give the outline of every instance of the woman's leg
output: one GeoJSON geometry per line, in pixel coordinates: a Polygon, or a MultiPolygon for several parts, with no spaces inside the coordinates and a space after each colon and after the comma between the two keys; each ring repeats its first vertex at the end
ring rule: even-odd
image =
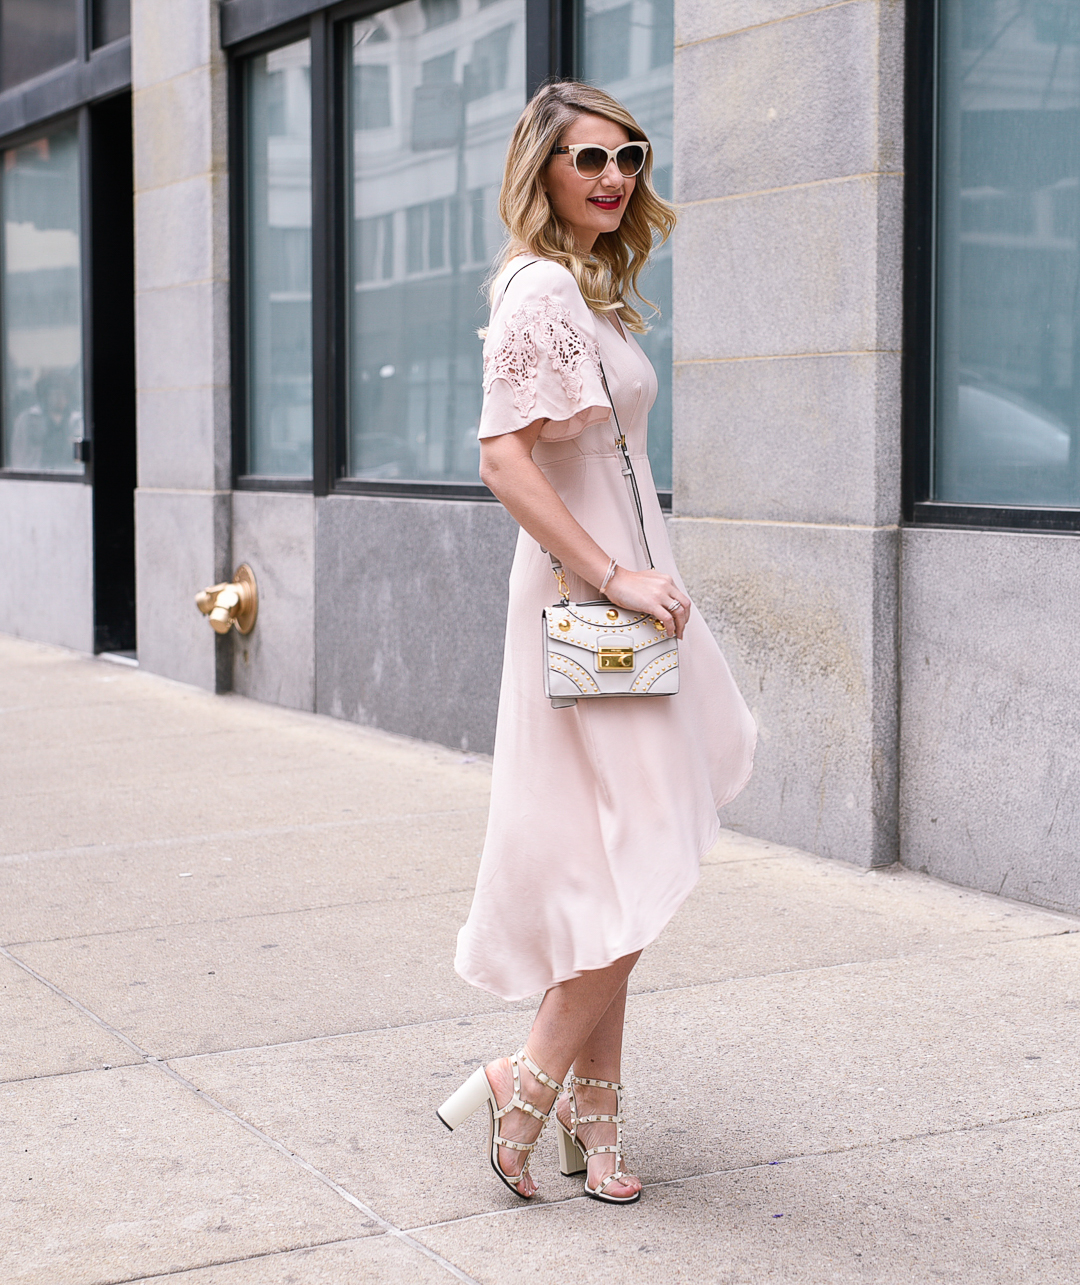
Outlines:
{"type": "MultiPolygon", "coordinates": [[[[525,1045],[530,1058],[551,1078],[562,1081],[600,1023],[607,1024],[607,1013],[618,996],[618,1048],[621,1052],[621,1029],[627,979],[641,952],[635,952],[602,969],[585,972],[578,977],[552,987],[545,994],[525,1045]]],[[[500,1133],[507,1139],[531,1143],[539,1131],[539,1122],[522,1112],[514,1110],[500,1121],[500,1133]]],[[[513,1076],[508,1060],[503,1058],[485,1068],[500,1107],[513,1095],[513,1076]]],[[[522,1098],[545,1112],[550,1109],[555,1093],[538,1082],[523,1065],[520,1073],[522,1098]]],[[[523,1153],[500,1147],[499,1162],[507,1174],[519,1173],[524,1163],[523,1153]]],[[[537,1188],[529,1173],[520,1186],[521,1195],[532,1195],[537,1188]]],[[[609,1066],[610,1055],[598,1047],[596,1054],[609,1066]]],[[[615,1079],[618,1077],[599,1074],[593,1078],[615,1079]]],[[[612,1194],[625,1194],[614,1184],[612,1194]]],[[[602,1041],[605,1050],[609,1039],[602,1041]]]]}
{"type": "MultiPolygon", "coordinates": [[[[573,1069],[576,1077],[621,1083],[621,1060],[627,987],[624,982],[593,1030],[575,1059],[573,1069]]],[[[617,1099],[615,1091],[587,1085],[577,1085],[575,1091],[578,1117],[616,1113],[617,1099]]],[[[585,1148],[616,1144],[618,1133],[615,1123],[597,1122],[579,1126],[578,1135],[585,1148]]],[[[590,1158],[587,1176],[589,1187],[595,1189],[609,1175],[616,1171],[617,1158],[614,1153],[604,1153],[590,1158]]],[[[641,1189],[641,1180],[627,1175],[627,1182],[611,1182],[606,1192],[615,1197],[629,1197],[641,1189]]],[[[559,1117],[569,1130],[571,1122],[569,1098],[564,1096],[559,1105],[559,1117]]]]}

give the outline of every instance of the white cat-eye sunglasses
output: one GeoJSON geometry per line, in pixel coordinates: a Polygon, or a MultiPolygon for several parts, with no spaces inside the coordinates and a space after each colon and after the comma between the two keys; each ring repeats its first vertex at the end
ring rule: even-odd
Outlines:
{"type": "Polygon", "coordinates": [[[596,179],[605,172],[610,162],[614,161],[620,174],[625,177],[633,177],[642,171],[650,145],[647,141],[633,141],[621,145],[613,150],[594,144],[577,144],[566,146],[556,146],[550,155],[571,155],[576,173],[586,179],[596,179]]]}

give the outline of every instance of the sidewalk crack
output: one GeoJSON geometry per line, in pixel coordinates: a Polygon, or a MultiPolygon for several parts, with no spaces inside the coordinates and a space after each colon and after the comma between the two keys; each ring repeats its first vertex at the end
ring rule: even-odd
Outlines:
{"type": "Polygon", "coordinates": [[[467,1285],[481,1285],[477,1280],[385,1218],[308,1161],[201,1089],[161,1059],[142,1048],[123,1033],[6,949],[0,945],[0,955],[33,977],[66,1002],[139,1055],[147,1065],[154,1067],[209,1105],[213,1109],[244,1129],[275,1151],[328,1187],[372,1222],[467,1285]]]}

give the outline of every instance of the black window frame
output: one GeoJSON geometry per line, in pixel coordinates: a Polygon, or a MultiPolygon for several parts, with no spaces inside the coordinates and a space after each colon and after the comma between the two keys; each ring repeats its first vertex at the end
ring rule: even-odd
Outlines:
{"type": "MultiPolygon", "coordinates": [[[[82,471],[65,472],[0,467],[0,480],[35,480],[92,486],[94,482],[93,327],[91,226],[91,185],[92,181],[90,107],[131,88],[130,35],[94,49],[92,45],[93,0],[78,0],[76,58],[0,93],[0,152],[15,147],[74,121],[78,133],[80,185],[80,265],[84,447],[82,471]]],[[[0,397],[4,397],[5,353],[0,349],[0,397]]]]}
{"type": "MultiPolygon", "coordinates": [[[[231,348],[233,488],[243,490],[313,493],[317,498],[332,494],[495,502],[495,496],[482,483],[360,479],[343,476],[347,435],[348,326],[346,271],[347,251],[344,133],[348,51],[346,41],[347,24],[391,7],[393,0],[225,0],[221,7],[221,42],[229,57],[229,132],[230,212],[231,348]],[[246,248],[245,244],[243,63],[246,58],[308,36],[311,42],[312,124],[312,284],[313,474],[311,479],[260,477],[244,473],[247,441],[246,248]]],[[[581,7],[579,0],[526,0],[525,23],[527,96],[549,77],[576,73],[581,7]]],[[[661,492],[661,507],[671,510],[671,492],[661,492]]]]}
{"type": "Polygon", "coordinates": [[[1065,508],[944,503],[931,498],[934,405],[936,164],[937,105],[939,79],[938,38],[939,5],[949,0],[908,0],[906,22],[904,271],[901,385],[902,411],[902,519],[906,526],[1029,532],[1080,533],[1080,508],[1065,508]]]}

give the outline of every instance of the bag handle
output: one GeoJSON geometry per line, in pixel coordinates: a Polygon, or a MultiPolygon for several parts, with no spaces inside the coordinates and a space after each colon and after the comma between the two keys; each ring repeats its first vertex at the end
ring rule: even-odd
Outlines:
{"type": "MultiPolygon", "coordinates": [[[[649,568],[655,569],[645,530],[643,510],[640,493],[631,458],[614,403],[603,364],[598,355],[601,379],[612,413],[615,429],[615,446],[621,462],[621,470],[628,483],[649,568]]],[[[569,602],[569,589],[561,562],[550,551],[542,550],[548,553],[564,605],[569,602]]],[[[540,260],[536,258],[516,269],[504,286],[499,300],[501,304],[513,279],[522,271],[540,260]]]]}

